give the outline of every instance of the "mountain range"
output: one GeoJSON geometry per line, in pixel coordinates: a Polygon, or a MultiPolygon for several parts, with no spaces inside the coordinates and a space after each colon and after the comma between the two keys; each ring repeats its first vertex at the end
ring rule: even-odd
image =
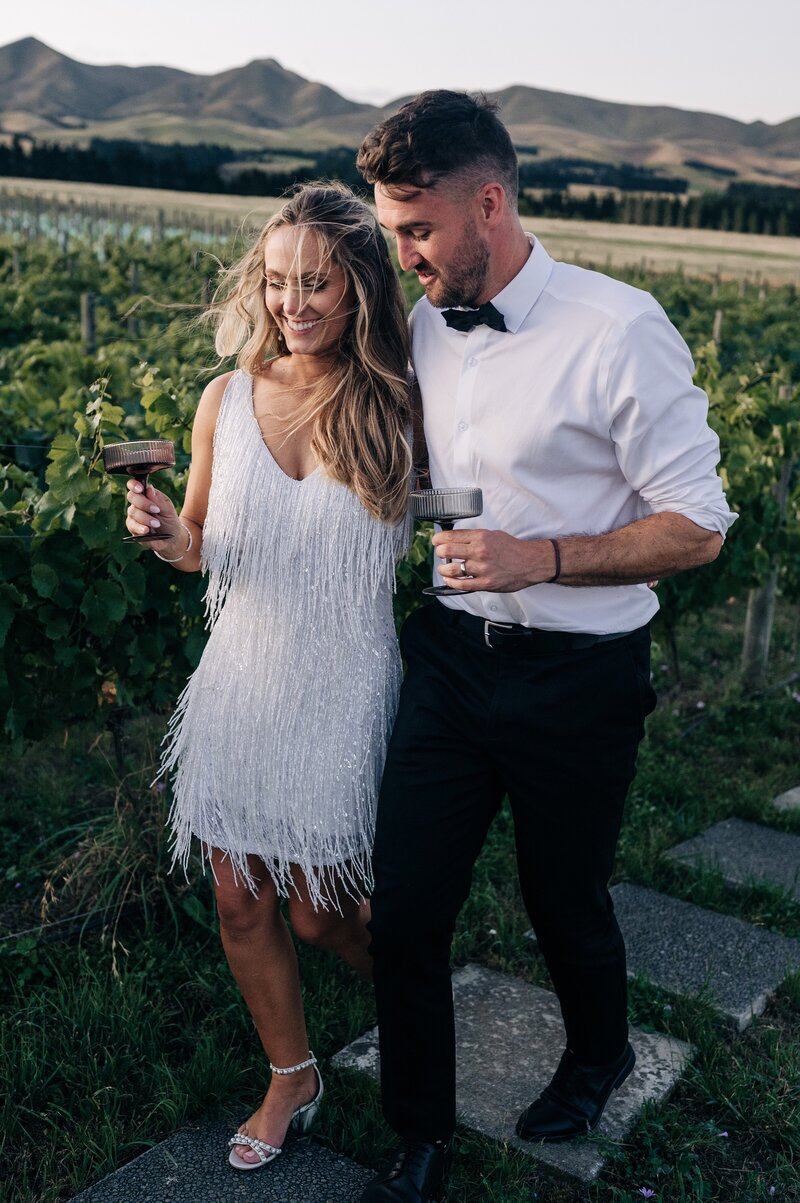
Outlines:
{"type": "MultiPolygon", "coordinates": [[[[84,142],[93,137],[191,143],[214,142],[251,150],[295,148],[301,152],[341,145],[355,146],[375,122],[399,108],[404,96],[382,107],[351,101],[323,83],[309,81],[269,57],[209,76],[161,66],[91,65],[74,60],[30,36],[0,48],[0,136],[22,133],[56,142],[84,142]]],[[[536,147],[541,158],[568,156],[607,162],[626,162],[688,177],[692,183],[709,186],[734,177],[775,184],[800,184],[800,116],[775,125],[759,122],[746,123],[724,116],[669,107],[615,103],[517,84],[489,94],[500,106],[500,113],[518,147],[536,147]]]]}

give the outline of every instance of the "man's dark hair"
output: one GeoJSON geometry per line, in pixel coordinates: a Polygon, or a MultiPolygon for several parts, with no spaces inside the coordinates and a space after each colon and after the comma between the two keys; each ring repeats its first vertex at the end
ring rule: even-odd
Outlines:
{"type": "Polygon", "coordinates": [[[497,106],[482,95],[477,96],[445,90],[433,90],[422,93],[401,107],[398,112],[377,125],[364,139],[357,158],[357,168],[368,183],[379,183],[389,190],[413,187],[424,190],[449,177],[463,177],[466,187],[475,188],[491,179],[501,183],[512,207],[516,207],[518,188],[518,162],[508,131],[496,115],[497,106]]]}

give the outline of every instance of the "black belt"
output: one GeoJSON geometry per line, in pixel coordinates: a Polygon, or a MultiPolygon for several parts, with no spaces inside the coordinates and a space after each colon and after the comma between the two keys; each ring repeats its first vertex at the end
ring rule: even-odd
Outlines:
{"type": "Polygon", "coordinates": [[[586,649],[598,643],[616,640],[632,633],[628,631],[605,634],[580,633],[544,630],[513,623],[501,623],[487,620],[462,610],[439,605],[437,609],[442,617],[459,632],[493,650],[533,653],[552,653],[586,649]]]}

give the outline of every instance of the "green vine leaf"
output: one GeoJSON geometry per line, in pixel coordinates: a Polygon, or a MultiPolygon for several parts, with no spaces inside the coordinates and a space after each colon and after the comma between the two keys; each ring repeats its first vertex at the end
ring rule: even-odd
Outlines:
{"type": "Polygon", "coordinates": [[[59,578],[53,568],[43,563],[36,563],[31,570],[31,580],[37,594],[41,597],[48,599],[53,597],[59,586],[59,578]]]}

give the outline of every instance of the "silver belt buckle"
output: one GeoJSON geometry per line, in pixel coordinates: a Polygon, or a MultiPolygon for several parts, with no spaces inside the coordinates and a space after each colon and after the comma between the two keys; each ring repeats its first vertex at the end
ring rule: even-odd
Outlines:
{"type": "Polygon", "coordinates": [[[484,620],[484,638],[486,646],[493,650],[493,646],[490,640],[490,627],[495,627],[508,630],[512,629],[513,624],[506,624],[494,622],[490,620],[484,620]]]}

